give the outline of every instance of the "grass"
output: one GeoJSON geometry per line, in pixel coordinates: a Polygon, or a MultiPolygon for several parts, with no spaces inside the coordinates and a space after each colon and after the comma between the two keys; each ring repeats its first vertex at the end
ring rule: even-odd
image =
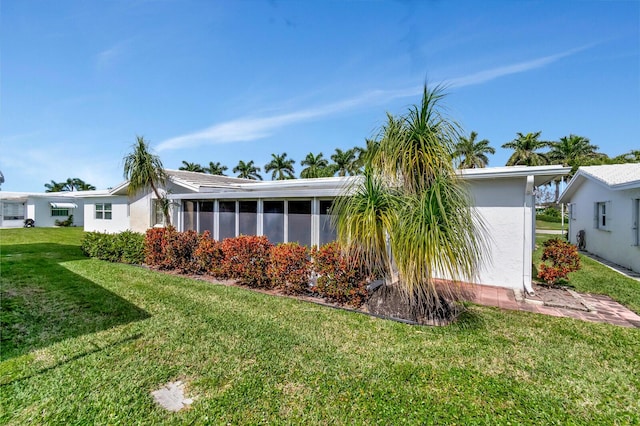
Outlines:
{"type": "MultiPolygon", "coordinates": [[[[578,292],[607,295],[636,312],[640,314],[640,282],[618,273],[586,256],[581,254],[581,269],[575,272],[569,274],[569,285],[578,292]]],[[[557,235],[536,235],[536,242],[538,247],[533,256],[534,265],[538,265],[541,261],[542,251],[543,249],[542,244],[545,240],[556,237],[562,237],[557,235]]]]}
{"type": "Polygon", "coordinates": [[[3,330],[12,329],[11,337],[3,341],[0,368],[0,423],[7,424],[225,424],[289,423],[335,424],[632,424],[640,422],[640,375],[640,330],[475,306],[456,324],[446,327],[417,327],[259,293],[81,257],[78,248],[80,233],[74,229],[36,229],[0,230],[3,330]],[[171,414],[155,406],[149,392],[177,378],[187,382],[187,396],[196,397],[191,409],[171,414]]]}
{"type": "Polygon", "coordinates": [[[552,222],[544,221],[536,219],[536,229],[551,230],[565,230],[565,232],[568,228],[568,224],[565,222],[563,228],[563,224],[559,222],[552,222]]]}

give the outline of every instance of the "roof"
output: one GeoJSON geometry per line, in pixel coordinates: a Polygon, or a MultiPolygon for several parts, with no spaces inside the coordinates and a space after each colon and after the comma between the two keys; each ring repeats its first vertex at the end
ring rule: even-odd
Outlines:
{"type": "Polygon", "coordinates": [[[507,178],[534,176],[534,186],[540,186],[561,178],[565,176],[570,172],[571,168],[558,165],[546,165],[542,166],[510,166],[464,169],[458,171],[462,178],[466,180],[507,178]]]}
{"type": "Polygon", "coordinates": [[[563,203],[568,202],[579,187],[586,181],[593,181],[611,190],[620,190],[640,188],[640,163],[627,163],[623,164],[602,165],[594,166],[586,166],[580,167],[563,192],[559,201],[563,203]]]}
{"type": "MultiPolygon", "coordinates": [[[[196,192],[207,192],[208,189],[215,188],[237,188],[239,184],[257,182],[253,180],[217,175],[213,175],[204,173],[178,170],[164,169],[168,176],[169,180],[175,184],[196,192]]],[[[129,182],[124,181],[110,191],[110,195],[122,194],[126,193],[129,182]]]]}
{"type": "Polygon", "coordinates": [[[234,186],[241,183],[254,182],[253,180],[217,175],[196,172],[177,170],[172,170],[166,169],[166,172],[171,180],[177,183],[182,183],[196,187],[217,187],[234,186]]]}
{"type": "MultiPolygon", "coordinates": [[[[211,196],[211,192],[216,192],[216,198],[229,198],[256,197],[260,198],[281,197],[285,190],[288,197],[332,197],[340,195],[362,176],[354,176],[352,177],[337,177],[306,179],[298,179],[270,181],[240,180],[244,183],[224,187],[224,189],[208,188],[210,190],[199,190],[200,194],[189,194],[189,199],[205,199],[211,196]]],[[[458,171],[463,180],[519,178],[525,178],[532,175],[536,186],[542,185],[566,175],[570,171],[570,167],[563,167],[559,165],[550,165],[548,166],[511,166],[477,169],[467,169],[458,171]]],[[[169,199],[185,199],[185,194],[170,194],[169,199]]]]}
{"type": "Polygon", "coordinates": [[[102,195],[107,195],[110,193],[106,190],[92,190],[88,191],[69,191],[47,192],[10,192],[0,191],[0,199],[7,200],[26,200],[29,198],[42,198],[54,200],[62,199],[67,200],[89,196],[102,195]]]}

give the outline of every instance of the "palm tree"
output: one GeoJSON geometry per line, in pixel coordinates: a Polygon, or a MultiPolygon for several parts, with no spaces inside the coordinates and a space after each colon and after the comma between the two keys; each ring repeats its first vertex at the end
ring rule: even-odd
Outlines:
{"type": "Polygon", "coordinates": [[[335,153],[331,155],[331,158],[335,164],[336,170],[339,176],[354,175],[358,168],[357,164],[355,163],[356,159],[356,154],[354,149],[350,149],[343,151],[340,149],[336,148],[335,153]]]}
{"type": "Polygon", "coordinates": [[[189,162],[182,160],[183,165],[179,167],[179,170],[188,171],[194,172],[205,173],[205,170],[201,164],[189,162]]]}
{"type": "Polygon", "coordinates": [[[168,178],[159,156],[152,154],[150,150],[149,145],[142,136],[136,136],[136,141],[132,146],[132,152],[124,157],[124,178],[129,181],[128,190],[129,196],[133,196],[139,191],[151,188],[161,206],[167,227],[171,225],[168,199],[160,194],[159,189],[161,186],[165,186],[168,178]]]}
{"type": "Polygon", "coordinates": [[[228,167],[223,165],[222,166],[220,162],[213,163],[215,162],[209,162],[209,167],[205,169],[205,173],[206,172],[212,175],[216,175],[227,176],[223,173],[228,169],[228,167]]]}
{"type": "MultiPolygon", "coordinates": [[[[579,166],[586,165],[592,160],[597,157],[598,146],[590,144],[590,140],[588,138],[572,134],[565,136],[558,141],[550,144],[551,149],[548,155],[550,162],[555,164],[559,164],[572,167],[569,178],[576,172],[579,166]]],[[[555,180],[555,198],[554,202],[558,202],[560,190],[560,180],[555,180]]]]}
{"type": "Polygon", "coordinates": [[[68,190],[73,191],[81,191],[94,190],[97,188],[96,187],[90,184],[85,182],[81,179],[77,178],[69,178],[71,179],[67,179],[67,185],[70,189],[68,190]]]}
{"type": "Polygon", "coordinates": [[[552,144],[546,141],[540,141],[539,139],[541,132],[523,134],[517,131],[517,138],[509,142],[502,145],[502,148],[511,149],[515,151],[508,160],[506,166],[520,165],[535,166],[548,164],[548,159],[546,154],[537,152],[537,150],[548,147],[552,144]]]}
{"type": "Polygon", "coordinates": [[[258,167],[254,167],[254,161],[252,160],[247,163],[241,160],[240,160],[237,166],[233,170],[234,173],[238,173],[238,177],[241,178],[256,180],[263,180],[262,176],[258,173],[262,170],[258,167]]]}
{"type": "Polygon", "coordinates": [[[365,166],[369,163],[371,158],[373,158],[379,147],[379,141],[374,139],[365,139],[365,147],[358,147],[354,148],[356,155],[356,165],[359,170],[364,171],[365,166]]]}
{"type": "Polygon", "coordinates": [[[551,142],[551,149],[548,155],[550,160],[554,163],[572,167],[572,174],[586,160],[594,158],[597,154],[598,146],[590,144],[590,140],[585,137],[572,134],[561,138],[556,142],[551,142]]]}
{"type": "Polygon", "coordinates": [[[399,275],[398,284],[418,316],[432,320],[447,319],[454,315],[454,303],[464,299],[466,295],[460,282],[474,280],[486,245],[483,223],[470,208],[470,197],[452,165],[452,154],[459,137],[459,126],[443,114],[440,104],[444,95],[438,86],[432,91],[425,86],[421,104],[410,108],[407,114],[399,117],[387,114],[387,123],[381,130],[380,144],[369,165],[365,165],[365,178],[347,193],[356,195],[343,197],[336,205],[339,241],[349,250],[354,250],[368,259],[370,267],[388,278],[392,276],[391,264],[385,252],[389,247],[399,275]],[[447,276],[451,280],[446,283],[439,283],[436,276],[447,276]],[[389,245],[381,243],[388,235],[389,245]]]}
{"type": "Polygon", "coordinates": [[[45,189],[46,187],[45,192],[49,193],[54,192],[60,192],[65,191],[66,183],[67,182],[56,182],[53,180],[51,180],[50,183],[44,183],[45,189]]]}
{"type": "Polygon", "coordinates": [[[52,180],[44,185],[46,189],[45,192],[57,192],[78,191],[95,190],[96,187],[83,181],[82,179],[78,178],[69,178],[64,182],[56,182],[52,180]]]}
{"type": "Polygon", "coordinates": [[[335,172],[334,168],[330,167],[328,160],[323,157],[323,152],[316,155],[310,152],[307,155],[304,160],[302,160],[300,164],[303,166],[308,166],[301,171],[300,176],[302,178],[314,178],[334,176],[335,172]]]}
{"type": "Polygon", "coordinates": [[[287,159],[287,152],[279,155],[272,154],[272,160],[265,165],[265,172],[269,172],[272,171],[272,180],[277,180],[294,179],[294,169],[293,165],[296,161],[292,159],[287,159]]]}
{"type": "Polygon", "coordinates": [[[489,145],[491,143],[486,139],[476,142],[477,133],[473,130],[468,138],[461,136],[455,147],[453,157],[459,161],[459,168],[463,169],[470,168],[482,168],[486,167],[489,161],[486,154],[495,154],[495,149],[489,145]]]}

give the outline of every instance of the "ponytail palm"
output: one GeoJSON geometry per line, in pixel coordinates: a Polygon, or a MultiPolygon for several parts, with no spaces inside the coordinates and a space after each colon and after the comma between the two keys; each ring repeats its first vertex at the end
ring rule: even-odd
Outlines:
{"type": "Polygon", "coordinates": [[[374,274],[387,278],[391,276],[391,263],[387,248],[387,232],[394,227],[397,221],[398,198],[389,187],[385,186],[380,176],[374,175],[370,168],[366,168],[362,180],[348,190],[348,196],[342,197],[337,200],[333,211],[337,218],[338,238],[343,247],[347,247],[362,260],[374,274]]]}
{"type": "Polygon", "coordinates": [[[378,148],[357,188],[351,189],[348,196],[336,206],[339,240],[349,248],[360,250],[373,268],[384,271],[386,276],[391,276],[391,261],[387,252],[388,246],[399,275],[399,285],[409,302],[423,318],[433,319],[446,318],[452,314],[450,303],[462,300],[465,295],[459,282],[474,281],[486,246],[482,221],[470,208],[471,202],[465,186],[454,170],[452,156],[459,137],[459,125],[443,114],[440,103],[445,95],[438,86],[432,91],[425,86],[421,104],[410,108],[406,115],[398,117],[387,114],[387,123],[382,129],[378,148]],[[446,282],[437,278],[447,278],[446,282]]]}

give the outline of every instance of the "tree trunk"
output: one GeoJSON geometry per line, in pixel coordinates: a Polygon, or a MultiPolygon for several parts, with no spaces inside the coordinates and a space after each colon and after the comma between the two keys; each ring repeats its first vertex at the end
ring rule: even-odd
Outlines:
{"type": "Polygon", "coordinates": [[[170,219],[168,203],[165,202],[165,197],[162,197],[159,193],[158,189],[156,187],[152,181],[151,185],[152,189],[154,192],[157,198],[158,202],[160,202],[164,217],[165,217],[165,226],[167,227],[171,226],[171,219],[170,219]]]}

